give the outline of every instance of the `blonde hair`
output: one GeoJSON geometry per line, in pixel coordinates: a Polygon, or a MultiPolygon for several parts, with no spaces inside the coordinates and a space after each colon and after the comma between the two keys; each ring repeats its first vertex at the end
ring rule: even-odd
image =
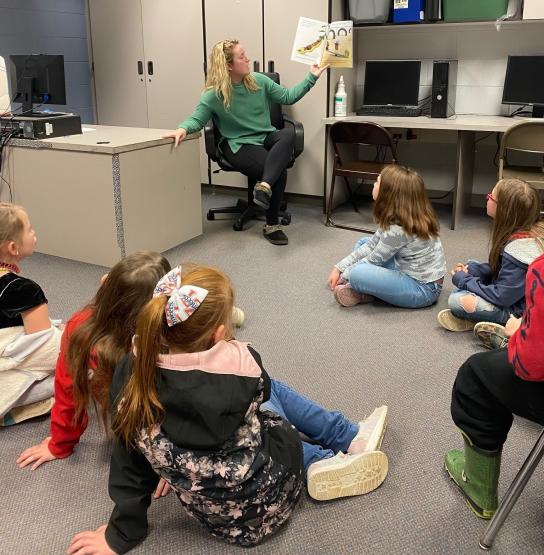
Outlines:
{"type": "Polygon", "coordinates": [[[439,236],[439,223],[434,210],[427,196],[423,180],[418,173],[406,167],[394,164],[383,169],[380,175],[380,186],[373,213],[375,221],[382,228],[386,230],[393,224],[401,226],[406,234],[423,239],[435,238],[439,236]]]}
{"type": "MultiPolygon", "coordinates": [[[[233,63],[233,48],[240,43],[234,39],[230,40],[228,39],[219,42],[213,46],[210,57],[209,69],[206,81],[206,90],[215,90],[216,94],[223,102],[226,111],[229,109],[232,96],[232,85],[227,65],[233,63]]],[[[244,77],[242,82],[249,91],[256,92],[259,88],[253,76],[249,74],[244,77]]]]}
{"type": "Polygon", "coordinates": [[[541,203],[538,192],[525,181],[513,178],[499,180],[495,187],[496,203],[496,209],[491,236],[491,244],[489,262],[493,275],[497,275],[500,268],[500,258],[502,251],[513,235],[517,233],[527,233],[533,237],[542,239],[544,235],[544,225],[539,222],[541,203]]]}
{"type": "Polygon", "coordinates": [[[136,326],[136,352],[133,371],[123,391],[119,397],[122,401],[122,410],[116,411],[112,424],[112,431],[127,445],[134,444],[140,430],[149,428],[163,419],[164,412],[157,389],[157,360],[164,347],[173,348],[177,351],[190,353],[206,350],[213,346],[215,333],[220,325],[225,325],[226,330],[225,337],[231,339],[232,313],[234,294],[230,279],[218,269],[202,266],[192,266],[182,274],[181,284],[199,286],[209,291],[206,298],[196,311],[185,321],[172,327],[168,327],[165,316],[165,307],[168,299],[165,295],[154,298],[145,305],[138,318],[136,326]]]}
{"type": "Polygon", "coordinates": [[[22,206],[5,202],[0,202],[0,247],[6,242],[13,241],[16,243],[20,240],[23,232],[25,223],[22,214],[26,214],[25,210],[22,206]]]}

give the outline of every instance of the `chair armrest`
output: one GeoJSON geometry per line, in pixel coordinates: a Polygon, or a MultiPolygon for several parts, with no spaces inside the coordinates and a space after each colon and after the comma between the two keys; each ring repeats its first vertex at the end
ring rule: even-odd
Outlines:
{"type": "Polygon", "coordinates": [[[292,125],[294,130],[295,135],[294,150],[294,158],[298,157],[304,150],[304,129],[302,123],[296,120],[290,118],[284,114],[283,117],[284,125],[292,125]]]}
{"type": "Polygon", "coordinates": [[[213,161],[217,162],[218,157],[217,152],[216,129],[212,119],[206,123],[204,129],[205,147],[206,153],[213,161]]]}

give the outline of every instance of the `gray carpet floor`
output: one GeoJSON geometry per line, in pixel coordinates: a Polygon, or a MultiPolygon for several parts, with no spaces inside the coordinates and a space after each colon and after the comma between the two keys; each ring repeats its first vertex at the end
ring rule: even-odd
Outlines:
{"type": "MultiPolygon", "coordinates": [[[[375,304],[346,309],[337,305],[325,284],[330,268],[352,248],[360,233],[325,227],[319,204],[293,202],[289,247],[274,247],[261,238],[261,223],[253,222],[244,233],[233,232],[229,221],[206,222],[203,235],[166,253],[172,264],[188,260],[218,266],[230,274],[237,289],[237,304],[246,312],[246,323],[236,337],[253,343],[271,376],[285,381],[330,409],[341,410],[356,422],[384,402],[389,406],[390,420],[383,447],[390,460],[390,473],[381,488],[365,496],[320,503],[304,495],[290,522],[281,532],[251,551],[256,554],[345,554],[350,553],[399,554],[478,554],[478,538],[486,525],[471,514],[443,470],[443,454],[463,444],[449,417],[450,390],[459,365],[479,347],[470,333],[450,334],[438,326],[435,313],[446,306],[451,284],[448,278],[438,306],[419,310],[406,310],[375,304]]],[[[107,491],[108,458],[110,447],[95,419],[72,457],[48,463],[33,472],[16,468],[15,460],[21,451],[48,436],[49,419],[44,417],[1,431],[1,476],[3,496],[0,523],[0,554],[63,554],[73,534],[107,522],[112,506],[107,491]]],[[[135,554],[222,554],[243,552],[211,537],[183,513],[173,495],[152,503],[149,515],[152,530],[135,554]]],[[[104,268],[37,254],[23,264],[25,274],[39,282],[47,293],[52,317],[66,318],[93,296],[104,268]]],[[[538,468],[495,542],[494,554],[543,553],[544,492],[541,486],[542,470],[538,468]]],[[[468,257],[484,259],[488,249],[488,222],[482,210],[468,217],[456,232],[449,230],[449,212],[440,210],[443,240],[449,266],[468,257]]],[[[517,418],[504,451],[500,493],[504,492],[539,434],[539,426],[517,418]]],[[[220,205],[233,197],[204,193],[204,208],[220,205]]]]}

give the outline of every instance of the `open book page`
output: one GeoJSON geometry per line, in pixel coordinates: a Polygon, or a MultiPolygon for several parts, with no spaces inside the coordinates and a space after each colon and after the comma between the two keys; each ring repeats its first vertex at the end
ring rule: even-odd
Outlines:
{"type": "Polygon", "coordinates": [[[321,57],[320,66],[328,65],[332,68],[353,68],[353,21],[339,21],[331,22],[328,26],[327,35],[321,57]]]}
{"type": "Polygon", "coordinates": [[[325,39],[327,32],[328,23],[304,17],[300,17],[294,42],[291,56],[291,60],[309,65],[320,63],[325,39]]]}

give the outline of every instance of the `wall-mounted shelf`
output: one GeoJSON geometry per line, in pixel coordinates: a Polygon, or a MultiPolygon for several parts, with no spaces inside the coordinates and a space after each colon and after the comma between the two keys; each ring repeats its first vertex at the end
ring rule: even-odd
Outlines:
{"type": "MultiPolygon", "coordinates": [[[[358,25],[354,25],[354,30],[374,30],[397,29],[418,29],[427,30],[431,28],[458,28],[469,27],[472,29],[478,28],[485,29],[496,26],[496,20],[490,21],[478,21],[456,22],[446,22],[440,21],[433,23],[394,24],[390,23],[380,24],[358,25]]],[[[544,24],[544,19],[536,20],[520,20],[504,21],[499,24],[501,28],[520,27],[527,25],[533,25],[544,24]]]]}

